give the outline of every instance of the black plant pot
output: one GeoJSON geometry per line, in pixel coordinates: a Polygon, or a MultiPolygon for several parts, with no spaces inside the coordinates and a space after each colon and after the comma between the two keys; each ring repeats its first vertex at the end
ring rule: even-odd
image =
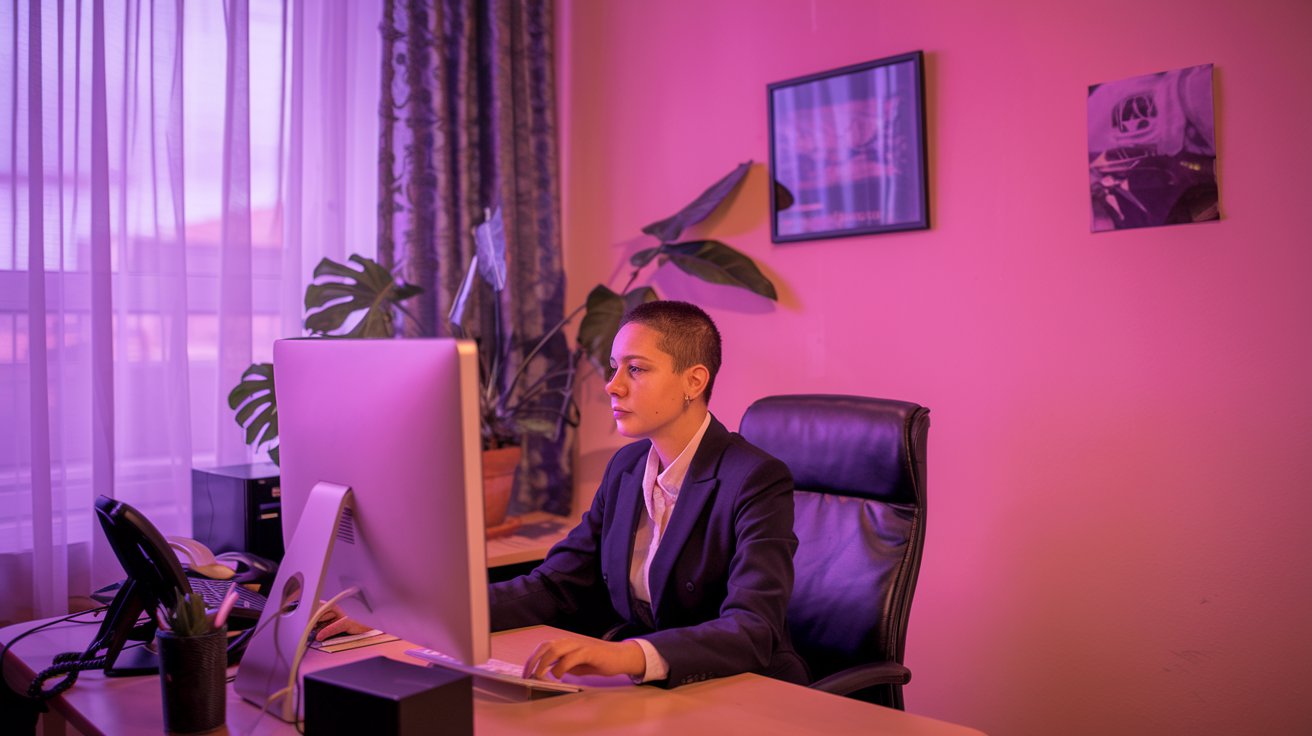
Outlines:
{"type": "Polygon", "coordinates": [[[226,656],[227,634],[225,627],[204,636],[182,637],[168,631],[159,631],[157,635],[165,730],[174,733],[199,733],[217,729],[225,723],[226,712],[226,656]]]}

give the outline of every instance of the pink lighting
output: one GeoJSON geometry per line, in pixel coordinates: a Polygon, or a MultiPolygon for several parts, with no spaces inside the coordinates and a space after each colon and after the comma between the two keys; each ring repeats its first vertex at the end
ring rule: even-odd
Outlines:
{"type": "MultiPolygon", "coordinates": [[[[926,553],[910,623],[908,709],[1002,734],[1289,733],[1307,731],[1312,555],[1305,528],[1311,516],[1312,310],[1307,124],[1312,118],[1311,4],[1298,0],[1242,5],[1173,1],[1096,3],[718,0],[711,2],[562,2],[557,10],[566,258],[572,303],[582,303],[585,286],[618,274],[637,247],[634,228],[677,206],[688,183],[711,179],[733,161],[766,160],[766,83],[919,49],[926,54],[931,230],[774,246],[769,242],[767,171],[755,166],[722,215],[688,236],[725,238],[756,260],[781,289],[777,308],[724,289],[673,278],[656,282],[665,297],[697,302],[709,310],[725,336],[725,365],[710,409],[731,428],[752,400],[771,394],[818,390],[913,400],[934,411],[926,553]],[[1086,87],[1096,82],[1213,63],[1221,222],[1090,235],[1086,87]]],[[[612,448],[622,445],[597,382],[580,437],[579,493],[590,493],[612,448]]]]}

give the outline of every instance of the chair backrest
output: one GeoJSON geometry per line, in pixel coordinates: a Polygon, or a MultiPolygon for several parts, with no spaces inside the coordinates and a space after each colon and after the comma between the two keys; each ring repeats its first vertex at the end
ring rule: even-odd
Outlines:
{"type": "Polygon", "coordinates": [[[826,395],[769,396],[754,403],[742,418],[740,434],[789,466],[795,481],[795,531],[799,539],[794,592],[787,614],[794,645],[808,664],[815,681],[851,666],[884,661],[902,663],[908,617],[921,560],[924,539],[926,447],[930,410],[913,403],[865,397],[826,395]]]}

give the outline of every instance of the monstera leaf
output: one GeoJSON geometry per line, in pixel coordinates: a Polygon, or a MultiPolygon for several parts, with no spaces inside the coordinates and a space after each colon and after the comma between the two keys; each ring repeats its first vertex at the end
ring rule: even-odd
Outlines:
{"type": "Polygon", "coordinates": [[[275,464],[280,463],[278,440],[278,421],[273,366],[268,363],[252,364],[244,373],[238,385],[231,390],[228,396],[229,407],[236,411],[235,421],[246,430],[245,442],[257,449],[270,444],[269,454],[275,464]]]}
{"type": "Polygon", "coordinates": [[[704,192],[694,201],[672,216],[644,227],[641,231],[656,238],[662,243],[674,242],[686,228],[706,218],[718,207],[739,184],[746,175],[753,162],[750,160],[741,164],[731,172],[704,192]]]}
{"type": "Polygon", "coordinates": [[[653,288],[644,286],[622,294],[617,293],[604,285],[597,285],[587,297],[586,312],[580,323],[577,341],[579,346],[603,375],[610,376],[609,362],[612,345],[619,328],[620,321],[626,311],[640,304],[656,300],[658,296],[653,288]]]}
{"type": "MultiPolygon", "coordinates": [[[[344,337],[369,338],[391,338],[395,333],[393,306],[424,291],[419,287],[397,282],[388,271],[374,260],[353,254],[350,259],[359,269],[324,258],[314,270],[315,283],[307,287],[305,302],[307,310],[306,326],[313,334],[322,335],[341,329],[350,315],[365,309],[367,314],[344,337]]],[[[245,442],[257,449],[267,446],[273,463],[280,463],[278,416],[272,364],[260,363],[251,365],[228,395],[228,404],[235,412],[235,421],[245,432],[245,442]]]]}
{"type": "MultiPolygon", "coordinates": [[[[706,218],[739,186],[753,164],[750,160],[741,164],[676,214],[643,228],[643,232],[658,239],[661,245],[642,249],[628,259],[634,271],[629,284],[636,280],[638,273],[659,258],[659,266],[671,262],[682,271],[708,282],[742,288],[777,302],[776,288],[750,258],[729,246],[716,240],[703,240],[674,243],[684,229],[706,218]]],[[[631,307],[660,298],[651,287],[643,287],[618,293],[600,284],[588,296],[578,334],[578,347],[604,375],[609,375],[610,352],[622,315],[631,307]]]]}
{"type": "Polygon", "coordinates": [[[314,270],[314,282],[307,287],[304,303],[307,310],[306,328],[315,335],[327,335],[341,329],[350,316],[362,310],[367,313],[349,332],[339,336],[355,338],[389,338],[395,335],[393,307],[402,301],[423,292],[423,288],[406,283],[398,284],[390,272],[372,259],[354,254],[348,259],[360,266],[359,270],[324,257],[314,270]]]}
{"type": "Polygon", "coordinates": [[[763,275],[752,259],[724,243],[714,240],[700,240],[660,246],[661,253],[681,270],[708,282],[742,288],[774,301],[778,300],[776,289],[771,281],[763,275]]]}

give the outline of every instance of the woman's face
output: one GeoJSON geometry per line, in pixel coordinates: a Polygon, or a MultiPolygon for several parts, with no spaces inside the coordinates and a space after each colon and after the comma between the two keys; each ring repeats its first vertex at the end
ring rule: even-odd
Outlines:
{"type": "Polygon", "coordinates": [[[639,323],[628,323],[618,333],[612,346],[610,366],[616,371],[606,387],[617,428],[621,435],[635,439],[655,439],[685,411],[684,397],[687,389],[683,374],[675,373],[673,357],[658,347],[659,333],[639,323]]]}

